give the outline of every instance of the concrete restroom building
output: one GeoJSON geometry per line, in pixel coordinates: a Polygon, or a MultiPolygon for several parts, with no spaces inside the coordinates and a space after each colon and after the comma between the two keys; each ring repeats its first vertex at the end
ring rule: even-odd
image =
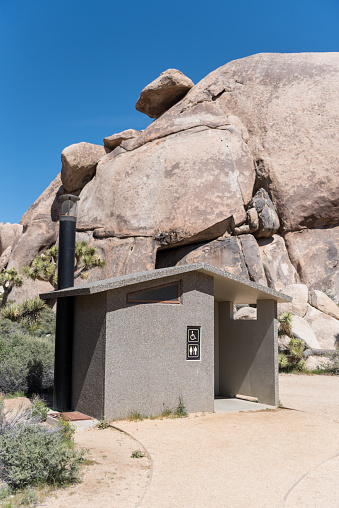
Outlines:
{"type": "Polygon", "coordinates": [[[278,354],[277,331],[277,303],[291,301],[289,297],[261,285],[245,280],[204,263],[197,263],[137,273],[89,283],[41,295],[45,299],[71,297],[74,305],[72,379],[72,409],[96,418],[123,418],[136,411],[145,415],[159,414],[166,408],[176,408],[181,397],[188,412],[214,411],[214,396],[232,397],[238,394],[257,398],[260,403],[278,405],[278,354]],[[233,320],[233,304],[257,304],[257,320],[233,320]]]}

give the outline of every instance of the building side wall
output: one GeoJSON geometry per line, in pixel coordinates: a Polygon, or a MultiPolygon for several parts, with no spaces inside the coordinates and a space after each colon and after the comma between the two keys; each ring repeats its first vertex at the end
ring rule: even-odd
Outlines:
{"type": "Polygon", "coordinates": [[[181,304],[144,303],[136,304],[126,303],[128,293],[163,284],[164,280],[159,280],[107,292],[106,351],[105,411],[106,417],[123,418],[136,411],[146,415],[159,414],[166,408],[177,408],[181,396],[188,412],[213,411],[214,397],[214,318],[214,283],[212,277],[196,272],[164,279],[167,283],[181,279],[182,295],[181,304]],[[186,361],[186,342],[187,326],[201,326],[201,361],[186,361]]]}
{"type": "Polygon", "coordinates": [[[106,298],[106,293],[99,293],[93,295],[79,296],[75,297],[74,310],[73,351],[72,370],[73,374],[72,391],[73,409],[98,419],[104,418],[104,386],[105,364],[106,298]]]}
{"type": "Polygon", "coordinates": [[[271,300],[257,301],[257,320],[233,320],[232,312],[233,308],[232,302],[220,302],[219,307],[219,335],[220,347],[219,368],[220,372],[219,383],[220,395],[233,396],[240,394],[248,396],[257,397],[259,402],[266,403],[272,405],[277,405],[279,400],[278,389],[278,366],[277,319],[276,301],[271,300]]]}

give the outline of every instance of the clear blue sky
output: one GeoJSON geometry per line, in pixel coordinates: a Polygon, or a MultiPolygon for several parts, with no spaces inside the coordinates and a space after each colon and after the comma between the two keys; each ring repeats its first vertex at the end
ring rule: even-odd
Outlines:
{"type": "Polygon", "coordinates": [[[104,137],[128,128],[144,129],[152,120],[135,110],[135,104],[143,87],[168,68],[178,68],[196,83],[214,69],[232,60],[260,52],[310,52],[339,51],[339,0],[219,0],[191,1],[131,0],[123,2],[103,0],[0,0],[0,60],[2,75],[0,86],[0,172],[0,222],[19,222],[22,215],[61,170],[60,153],[65,146],[82,141],[101,144],[104,137]]]}

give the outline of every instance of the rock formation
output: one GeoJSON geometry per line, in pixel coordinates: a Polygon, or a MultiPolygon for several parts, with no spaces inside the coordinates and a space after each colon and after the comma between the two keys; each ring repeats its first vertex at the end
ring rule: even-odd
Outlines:
{"type": "Polygon", "coordinates": [[[23,228],[22,224],[15,224],[5,223],[7,224],[0,223],[0,256],[10,247],[12,247],[18,237],[22,234],[23,228]]]}
{"type": "Polygon", "coordinates": [[[67,147],[62,151],[61,156],[62,165],[61,176],[62,184],[67,192],[75,194],[79,192],[94,176],[98,161],[109,151],[100,145],[94,145],[89,143],[81,142],[67,147]]]}
{"type": "Polygon", "coordinates": [[[181,99],[194,85],[192,81],[189,78],[179,71],[175,69],[169,69],[162,73],[159,77],[144,88],[141,93],[135,107],[139,111],[146,114],[152,118],[157,118],[181,99]]]}
{"type": "Polygon", "coordinates": [[[8,266],[20,267],[30,262],[37,253],[51,245],[57,238],[58,196],[71,191],[80,195],[77,229],[79,238],[92,242],[106,261],[105,270],[91,270],[90,280],[201,260],[273,288],[299,295],[299,304],[295,300],[291,308],[297,317],[300,336],[311,326],[315,335],[308,340],[323,347],[336,347],[336,327],[339,322],[334,303],[326,302],[326,295],[339,302],[339,211],[338,128],[339,104],[337,97],[339,74],[339,53],[302,53],[298,54],[259,54],[231,62],[215,70],[195,85],[179,71],[169,69],[144,89],[136,105],[137,109],[156,119],[143,132],[131,129],[105,137],[103,146],[80,143],[66,148],[62,154],[62,172],[26,213],[21,222],[23,232],[13,245],[8,266]],[[328,330],[326,339],[320,336],[322,325],[328,330]],[[320,316],[325,316],[326,324],[320,325],[320,316]]]}
{"type": "Polygon", "coordinates": [[[135,138],[139,135],[140,131],[138,131],[134,129],[128,129],[119,133],[116,133],[103,139],[104,146],[109,149],[112,150],[119,146],[123,141],[135,138]]]}

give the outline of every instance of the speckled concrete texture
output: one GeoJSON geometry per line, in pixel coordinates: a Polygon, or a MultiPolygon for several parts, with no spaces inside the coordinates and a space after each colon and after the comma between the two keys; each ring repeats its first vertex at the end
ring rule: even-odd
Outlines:
{"type": "Polygon", "coordinates": [[[255,283],[244,281],[233,275],[202,263],[168,268],[124,276],[51,293],[52,297],[73,296],[75,304],[73,352],[73,377],[72,396],[74,409],[99,419],[106,417],[123,418],[135,411],[146,415],[159,414],[168,408],[174,410],[182,399],[188,412],[213,411],[214,384],[221,395],[240,394],[258,397],[259,402],[274,405],[278,404],[277,377],[277,352],[276,323],[273,315],[277,301],[286,301],[284,295],[255,283]],[[127,303],[127,293],[173,282],[180,282],[182,294],[181,303],[127,303]],[[229,302],[258,303],[258,321],[252,322],[225,320],[221,311],[214,338],[214,303],[218,301],[223,309],[230,298],[229,302]],[[187,326],[201,327],[201,355],[199,360],[186,360],[187,326]],[[221,336],[228,338],[219,341],[218,330],[221,336]]]}
{"type": "Polygon", "coordinates": [[[72,401],[74,410],[101,420],[104,416],[104,389],[105,367],[106,317],[106,293],[99,293],[99,294],[84,296],[78,296],[74,298],[74,317],[72,375],[72,401]]]}
{"type": "Polygon", "coordinates": [[[214,311],[213,278],[197,271],[182,274],[180,279],[176,276],[160,280],[158,284],[181,280],[182,288],[181,304],[164,304],[160,303],[134,304],[126,304],[127,292],[152,286],[155,282],[148,281],[143,284],[107,292],[107,323],[105,403],[105,413],[106,417],[123,418],[134,412],[139,412],[147,416],[159,414],[166,408],[175,409],[178,405],[181,396],[188,412],[205,411],[213,411],[214,395],[213,391],[214,367],[214,311]],[[186,346],[187,326],[201,326],[201,361],[186,361],[186,346]]]}
{"type": "Polygon", "coordinates": [[[131,274],[104,280],[81,284],[73,288],[69,288],[39,295],[42,299],[46,299],[69,296],[91,294],[119,288],[150,281],[154,281],[165,277],[169,277],[179,275],[190,272],[198,271],[207,275],[213,276],[216,285],[220,286],[220,292],[226,292],[227,296],[222,296],[221,301],[228,300],[238,303],[255,303],[259,299],[273,299],[282,303],[287,301],[291,301],[291,297],[285,295],[265,286],[247,280],[204,263],[197,263],[186,265],[166,268],[131,274]]]}
{"type": "Polygon", "coordinates": [[[219,302],[219,341],[220,345],[219,368],[220,372],[219,385],[219,395],[232,396],[239,394],[256,397],[260,402],[275,406],[279,403],[278,383],[278,359],[277,326],[277,306],[275,300],[262,300],[257,302],[258,320],[233,320],[233,302],[219,302]]]}

